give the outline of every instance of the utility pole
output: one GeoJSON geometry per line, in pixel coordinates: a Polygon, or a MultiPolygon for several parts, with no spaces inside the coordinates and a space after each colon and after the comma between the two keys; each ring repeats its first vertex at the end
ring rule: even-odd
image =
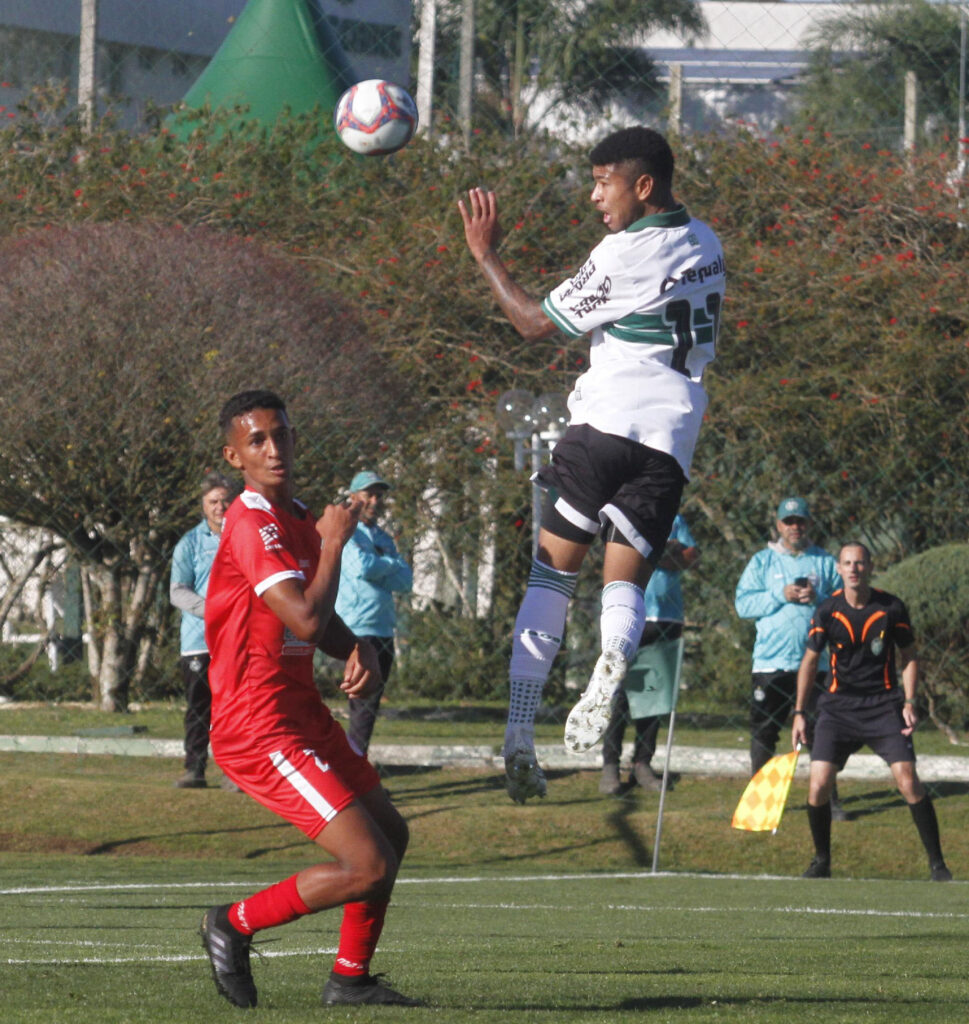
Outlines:
{"type": "Polygon", "coordinates": [[[98,28],[98,0],[81,0],[81,12],[79,42],[78,101],[83,127],[89,132],[93,131],[96,117],[96,55],[98,28]]]}
{"type": "Polygon", "coordinates": [[[417,103],[419,114],[419,131],[429,137],[433,134],[433,95],[436,28],[437,0],[423,0],[421,8],[417,78],[417,103]]]}
{"type": "Polygon", "coordinates": [[[959,95],[957,145],[957,171],[960,183],[958,188],[962,189],[966,173],[966,156],[969,145],[966,141],[966,73],[967,47],[967,13],[964,5],[960,11],[960,56],[959,79],[959,95]]]}
{"type": "Polygon", "coordinates": [[[918,81],[915,71],[907,71],[905,75],[904,104],[904,130],[903,145],[909,167],[911,168],[916,149],[918,81]]]}
{"type": "Polygon", "coordinates": [[[458,117],[464,136],[466,145],[470,145],[472,129],[472,112],[474,85],[474,45],[475,23],[475,0],[463,0],[460,45],[459,90],[458,117]]]}

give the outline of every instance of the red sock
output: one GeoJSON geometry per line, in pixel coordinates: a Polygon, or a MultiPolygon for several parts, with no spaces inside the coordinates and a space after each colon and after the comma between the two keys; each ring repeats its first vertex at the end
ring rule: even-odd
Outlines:
{"type": "Polygon", "coordinates": [[[370,961],[373,955],[383,927],[388,901],[379,902],[354,902],[345,904],[338,949],[332,973],[348,976],[362,976],[368,973],[370,961]]]}
{"type": "Polygon", "coordinates": [[[244,934],[250,935],[261,929],[282,925],[311,912],[309,908],[298,894],[295,875],[231,906],[228,912],[229,921],[235,928],[244,934]]]}

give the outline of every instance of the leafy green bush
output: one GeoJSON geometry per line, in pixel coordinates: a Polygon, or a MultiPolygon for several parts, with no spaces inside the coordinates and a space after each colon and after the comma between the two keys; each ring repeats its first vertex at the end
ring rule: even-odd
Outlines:
{"type": "MultiPolygon", "coordinates": [[[[471,184],[496,188],[505,231],[501,252],[524,287],[538,297],[572,272],[603,233],[588,201],[589,170],[585,151],[536,135],[512,141],[485,131],[467,149],[457,137],[419,138],[390,159],[355,158],[331,142],[307,149],[319,126],[312,118],[294,119],[267,139],[253,131],[212,133],[217,117],[201,115],[198,132],[186,143],[160,131],[136,137],[104,127],[92,138],[38,108],[23,112],[0,132],[0,235],[88,221],[163,223],[255,240],[299,263],[318,288],[348,304],[375,354],[358,359],[357,373],[366,386],[379,363],[415,401],[384,429],[342,441],[341,462],[335,469],[332,437],[302,430],[309,464],[322,466],[321,494],[361,466],[377,463],[395,479],[393,516],[409,543],[433,535],[447,586],[415,617],[400,677],[416,694],[489,694],[503,691],[512,622],[528,571],[528,522],[518,534],[507,526],[528,507],[528,485],[494,419],[495,398],[509,386],[566,393],[588,360],[586,341],[523,342],[502,319],[466,252],[455,200],[471,184]],[[494,524],[494,580],[487,601],[472,600],[488,538],[486,522],[494,524]]],[[[702,566],[684,577],[687,617],[702,628],[686,666],[692,694],[706,693],[714,711],[745,711],[750,642],[748,626],[733,615],[732,592],[748,557],[766,542],[778,499],[797,492],[810,499],[821,539],[863,538],[884,566],[962,537],[969,494],[969,290],[969,238],[953,181],[953,146],[907,159],[806,128],[765,139],[745,130],[678,141],[676,193],[723,237],[729,277],[718,359],[707,376],[711,400],[683,507],[703,554],[702,566]]],[[[596,571],[591,564],[580,580],[576,602],[591,609],[550,689],[583,661],[595,641],[596,571]]],[[[386,408],[386,388],[369,387],[368,408],[386,408]]]]}
{"type": "Polygon", "coordinates": [[[952,730],[969,728],[969,544],[958,543],[939,546],[904,560],[876,577],[875,585],[897,595],[904,600],[910,614],[918,645],[923,692],[934,721],[952,730]]]}

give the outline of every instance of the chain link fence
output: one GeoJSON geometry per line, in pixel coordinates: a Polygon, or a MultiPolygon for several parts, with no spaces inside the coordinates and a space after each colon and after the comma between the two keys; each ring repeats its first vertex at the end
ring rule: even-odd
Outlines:
{"type": "MultiPolygon", "coordinates": [[[[253,333],[229,366],[216,328],[211,346],[179,349],[165,320],[180,301],[193,319],[236,334],[229,295],[214,312],[188,284],[140,302],[136,278],[125,278],[128,298],[150,310],[161,332],[123,330],[115,349],[69,349],[87,330],[88,305],[51,341],[37,312],[35,345],[9,327],[29,307],[30,273],[8,299],[6,373],[21,381],[2,402],[9,449],[2,467],[10,482],[0,539],[3,585],[0,693],[14,699],[178,700],[177,617],[168,602],[167,567],[176,538],[195,523],[196,483],[219,462],[213,413],[236,382],[274,385],[293,400],[307,494],[316,504],[338,497],[356,468],[375,468],[394,483],[391,519],[415,567],[415,593],[401,604],[394,698],[446,702],[502,701],[511,628],[530,563],[534,505],[526,469],[545,456],[556,425],[516,432],[496,419],[498,397],[511,388],[534,396],[565,395],[588,355],[584,344],[560,339],[536,353],[503,325],[465,255],[454,203],[462,187],[494,183],[505,201],[508,257],[536,296],[570,274],[595,242],[598,229],[584,210],[587,144],[613,126],[644,120],[672,132],[678,159],[677,194],[723,235],[730,273],[719,358],[710,374],[711,409],[683,506],[703,559],[683,580],[688,623],[682,710],[744,733],[754,628],[733,613],[733,589],[748,558],[769,540],[778,499],[801,493],[814,509],[816,540],[834,552],[843,540],[863,539],[908,601],[941,611],[924,630],[930,712],[957,737],[969,720],[963,591],[967,458],[967,247],[964,235],[966,7],[918,2],[875,4],[514,0],[279,0],[54,0],[0,4],[0,107],[6,120],[0,209],[8,269],[18,258],[17,238],[63,227],[80,264],[91,251],[73,232],[98,221],[200,227],[280,251],[329,297],[325,324],[341,338],[314,363],[304,295],[295,284],[289,337],[307,338],[301,354],[275,358],[253,333]],[[335,88],[346,78],[386,77],[409,86],[419,102],[423,135],[397,158],[363,161],[333,154],[312,172],[305,145],[328,131],[328,105],[289,91],[278,37],[306,27],[335,88]],[[169,116],[243,26],[253,58],[222,66],[226,101],[243,121],[270,84],[277,111],[268,139],[223,122],[218,144],[174,128],[169,116]],[[105,686],[106,639],[128,650],[113,689],[105,686]],[[122,398],[109,417],[87,416],[93,391],[122,398]],[[103,447],[122,437],[124,472],[105,470],[103,447]],[[31,400],[44,411],[24,447],[18,427],[31,400]],[[946,552],[929,574],[910,561],[939,548],[946,552]],[[158,431],[180,458],[158,464],[158,431]],[[169,358],[205,385],[186,390],[169,358]],[[81,504],[69,513],[54,500],[59,489],[81,504]],[[158,471],[158,488],[128,477],[158,471]],[[197,436],[179,448],[178,427],[197,436]]],[[[598,555],[584,569],[564,648],[546,694],[550,716],[584,685],[597,652],[598,555]]],[[[91,278],[49,286],[55,292],[97,292],[91,278]]],[[[86,272],[100,279],[113,271],[95,260],[86,272]]],[[[236,257],[212,250],[213,266],[236,257]]]]}

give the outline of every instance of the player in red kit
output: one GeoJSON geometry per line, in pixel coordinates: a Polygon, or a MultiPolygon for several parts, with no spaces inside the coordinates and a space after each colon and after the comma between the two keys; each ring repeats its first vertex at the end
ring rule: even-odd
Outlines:
{"type": "Polygon", "coordinates": [[[313,677],[314,648],[347,662],[341,689],[350,696],[365,696],[381,677],[374,650],[356,638],[334,612],[343,547],[354,531],[360,510],[352,505],[328,506],[318,521],[293,497],[294,432],[281,399],[270,391],[246,391],[228,400],[220,415],[225,461],[242,472],[245,489],[226,513],[221,541],[212,567],[205,613],[212,695],[211,740],[214,757],[227,776],[254,799],[295,825],[331,857],[239,902],[211,908],[202,918],[201,933],[219,993],[238,1007],[256,1007],[257,995],[248,960],[252,934],[321,910],[344,907],[337,957],[322,994],[323,1004],[416,1004],[368,973],[393,886],[408,840],[408,827],[387,796],[371,763],[354,751],[317,692],[313,677]]]}

